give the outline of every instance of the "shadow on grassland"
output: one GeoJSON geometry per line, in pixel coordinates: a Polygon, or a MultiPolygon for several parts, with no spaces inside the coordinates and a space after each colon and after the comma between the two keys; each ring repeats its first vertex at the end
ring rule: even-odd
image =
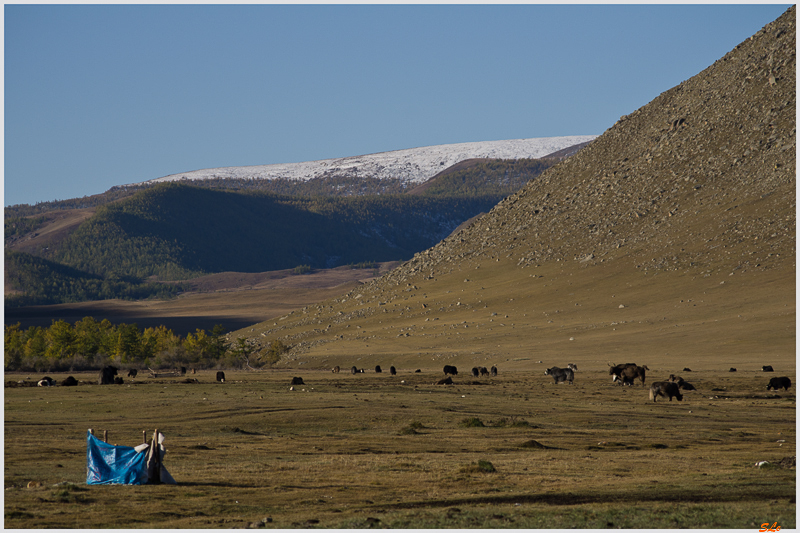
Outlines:
{"type": "Polygon", "coordinates": [[[684,488],[655,486],[644,489],[614,492],[572,492],[520,495],[479,496],[472,498],[463,498],[406,502],[380,505],[381,508],[404,509],[437,508],[464,505],[535,504],[562,505],[573,505],[603,503],[634,503],[657,502],[689,503],[736,502],[747,500],[774,500],[794,497],[794,487],[771,483],[758,483],[734,490],[731,486],[720,486],[716,487],[706,486],[688,490],[684,488]]]}

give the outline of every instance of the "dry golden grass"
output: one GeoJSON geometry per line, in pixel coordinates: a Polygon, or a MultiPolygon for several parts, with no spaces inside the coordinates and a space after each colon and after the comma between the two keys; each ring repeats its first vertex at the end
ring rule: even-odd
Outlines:
{"type": "MultiPolygon", "coordinates": [[[[556,385],[540,371],[501,371],[497,377],[474,379],[462,369],[451,387],[431,384],[442,376],[439,368],[423,367],[421,374],[401,367],[397,376],[370,372],[356,375],[309,369],[227,373],[227,383],[215,383],[211,371],[198,374],[199,384],[180,383],[180,379],[139,379],[124,385],[5,389],[5,526],[12,528],[47,527],[132,527],[225,528],[246,526],[269,517],[266,527],[401,527],[405,528],[482,527],[687,527],[750,528],[777,521],[782,528],[795,527],[795,470],[777,467],[755,468],[756,461],[776,462],[795,453],[795,393],[765,391],[770,374],[751,371],[698,371],[683,375],[700,389],[680,401],[650,403],[646,388],[613,386],[606,371],[578,371],[574,385],[556,385]],[[110,431],[109,442],[138,445],[143,430],[161,429],[167,437],[165,463],[178,486],[85,486],[85,433],[90,428],[110,431]],[[289,391],[292,376],[302,376],[306,384],[289,391]]],[[[7,382],[27,376],[6,375],[7,382]]],[[[667,377],[650,373],[648,380],[667,377]]],[[[91,382],[94,375],[77,375],[91,382]]]]}

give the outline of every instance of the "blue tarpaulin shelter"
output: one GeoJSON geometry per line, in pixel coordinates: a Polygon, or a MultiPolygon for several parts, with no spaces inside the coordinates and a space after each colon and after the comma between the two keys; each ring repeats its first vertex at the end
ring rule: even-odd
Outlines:
{"type": "Polygon", "coordinates": [[[136,485],[150,483],[175,483],[174,479],[168,473],[161,463],[164,453],[163,440],[163,434],[159,433],[155,435],[150,445],[145,444],[135,447],[110,445],[97,438],[89,431],[87,435],[87,484],[131,484],[136,485]]]}

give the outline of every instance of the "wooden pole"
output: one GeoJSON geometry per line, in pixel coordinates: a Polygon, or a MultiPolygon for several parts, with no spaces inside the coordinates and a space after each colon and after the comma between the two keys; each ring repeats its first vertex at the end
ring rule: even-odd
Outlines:
{"type": "Polygon", "coordinates": [[[158,441],[159,431],[156,427],[154,435],[155,449],[156,474],[156,478],[155,483],[161,483],[161,471],[162,467],[160,453],[160,446],[158,441]]]}

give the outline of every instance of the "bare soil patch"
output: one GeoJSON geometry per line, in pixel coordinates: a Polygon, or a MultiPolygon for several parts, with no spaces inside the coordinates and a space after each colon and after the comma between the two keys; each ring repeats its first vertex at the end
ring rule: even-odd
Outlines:
{"type": "Polygon", "coordinates": [[[47,249],[57,243],[61,242],[83,222],[96,213],[96,208],[87,208],[83,209],[59,210],[42,214],[49,220],[43,226],[30,233],[5,243],[7,249],[22,252],[30,253],[34,255],[46,256],[47,249]]]}

